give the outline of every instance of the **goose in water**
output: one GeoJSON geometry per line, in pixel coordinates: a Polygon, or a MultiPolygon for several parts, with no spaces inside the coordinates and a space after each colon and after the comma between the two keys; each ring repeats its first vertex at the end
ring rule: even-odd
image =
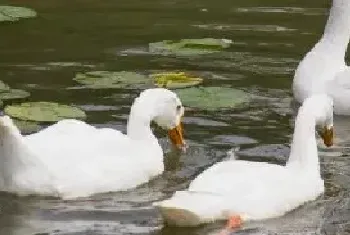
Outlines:
{"type": "Polygon", "coordinates": [[[82,121],[76,120],[63,120],[36,133],[24,137],[9,116],[0,116],[0,191],[6,191],[23,195],[34,194],[56,196],[66,198],[83,197],[98,193],[125,190],[146,182],[151,178],[159,174],[164,170],[163,159],[163,152],[156,138],[151,131],[150,124],[152,120],[162,127],[168,130],[171,141],[179,148],[183,149],[185,145],[182,132],[181,119],[184,113],[184,108],[180,100],[175,93],[162,88],[144,90],[135,100],[131,108],[127,126],[127,131],[126,135],[117,130],[106,128],[97,128],[82,121]]]}
{"type": "Polygon", "coordinates": [[[195,178],[190,184],[188,189],[184,191],[178,191],[169,199],[154,203],[155,207],[159,210],[166,224],[181,226],[194,226],[219,220],[229,220],[229,224],[238,226],[245,221],[266,219],[281,216],[308,201],[314,200],[324,192],[324,182],[320,174],[320,168],[315,133],[317,125],[323,127],[321,134],[325,145],[329,147],[333,144],[333,101],[329,96],[320,94],[312,96],[306,99],[300,108],[297,115],[289,159],[285,166],[261,162],[238,160],[226,160],[213,165],[195,178]]]}
{"type": "Polygon", "coordinates": [[[309,96],[315,94],[325,93],[332,97],[334,101],[334,114],[350,115],[350,69],[345,62],[345,56],[350,36],[350,0],[333,0],[333,2],[325,28],[323,35],[317,43],[305,56],[298,66],[296,70],[292,86],[295,99],[301,103],[309,96]]]}

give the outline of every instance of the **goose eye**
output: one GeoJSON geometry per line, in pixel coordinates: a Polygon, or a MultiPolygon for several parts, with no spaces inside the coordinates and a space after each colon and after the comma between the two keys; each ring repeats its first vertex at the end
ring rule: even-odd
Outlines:
{"type": "Polygon", "coordinates": [[[180,106],[182,105],[178,105],[176,108],[176,111],[179,112],[180,112],[182,107],[180,106]]]}

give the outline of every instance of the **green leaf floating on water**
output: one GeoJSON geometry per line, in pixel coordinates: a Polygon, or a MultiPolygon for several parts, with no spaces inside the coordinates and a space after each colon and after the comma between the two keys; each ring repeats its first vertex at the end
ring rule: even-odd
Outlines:
{"type": "Polygon", "coordinates": [[[194,86],[199,84],[203,82],[203,79],[201,78],[190,76],[183,72],[164,72],[160,73],[156,73],[151,75],[153,79],[156,86],[170,89],[185,88],[194,86]]]}
{"type": "Polygon", "coordinates": [[[11,88],[9,86],[2,81],[0,79],[0,90],[8,90],[11,88]]]}
{"type": "Polygon", "coordinates": [[[4,111],[8,115],[21,120],[43,122],[55,122],[64,119],[74,118],[75,119],[85,119],[86,115],[84,111],[76,107],[69,106],[51,102],[29,102],[27,103],[23,103],[19,105],[14,105],[6,106],[4,111]]]}
{"type": "Polygon", "coordinates": [[[25,98],[30,96],[30,93],[23,90],[17,89],[11,89],[7,91],[5,90],[0,90],[0,100],[4,100],[15,99],[25,98]]]}
{"type": "Polygon", "coordinates": [[[192,107],[193,108],[197,108],[205,110],[214,110],[232,108],[236,107],[240,105],[249,101],[251,96],[247,93],[241,90],[231,88],[219,87],[202,87],[198,88],[191,88],[183,89],[176,91],[182,102],[186,106],[192,107]]]}
{"type": "Polygon", "coordinates": [[[97,89],[112,88],[118,88],[129,89],[127,88],[137,89],[135,88],[143,89],[157,86],[158,87],[165,87],[171,89],[190,87],[202,83],[203,79],[197,77],[191,76],[183,72],[163,72],[151,74],[150,76],[140,74],[135,72],[119,71],[91,71],[89,72],[76,74],[75,78],[73,79],[87,88],[97,89]]]}
{"type": "Polygon", "coordinates": [[[192,39],[170,40],[165,40],[160,42],[150,43],[149,46],[149,51],[152,53],[162,53],[160,54],[167,53],[181,55],[196,55],[205,54],[222,51],[223,50],[230,47],[232,44],[232,40],[226,39],[204,38],[202,39],[192,39]]]}
{"type": "Polygon", "coordinates": [[[23,7],[7,6],[0,6],[0,22],[7,21],[17,21],[22,18],[32,18],[37,16],[37,14],[34,10],[27,8],[23,7]]]}
{"type": "Polygon", "coordinates": [[[17,89],[12,89],[6,84],[0,80],[0,100],[5,100],[14,99],[25,98],[31,95],[30,94],[30,93],[23,90],[17,89]]]}
{"type": "Polygon", "coordinates": [[[36,122],[13,119],[14,124],[19,128],[22,133],[23,134],[27,134],[36,132],[40,130],[41,129],[40,125],[36,122]]]}
{"type": "Polygon", "coordinates": [[[144,75],[133,72],[120,71],[116,72],[110,71],[89,71],[91,72],[80,73],[76,74],[74,80],[88,88],[98,89],[109,88],[144,88],[147,84],[151,85],[151,81],[144,75]]]}

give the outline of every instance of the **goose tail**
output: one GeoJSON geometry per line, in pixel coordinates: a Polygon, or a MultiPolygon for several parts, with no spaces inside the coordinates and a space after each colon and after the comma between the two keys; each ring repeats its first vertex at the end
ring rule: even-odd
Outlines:
{"type": "Polygon", "coordinates": [[[9,116],[0,116],[0,191],[5,191],[22,195],[34,194],[57,195],[57,192],[52,184],[52,177],[48,169],[45,165],[31,150],[30,146],[28,146],[20,131],[9,116]]]}

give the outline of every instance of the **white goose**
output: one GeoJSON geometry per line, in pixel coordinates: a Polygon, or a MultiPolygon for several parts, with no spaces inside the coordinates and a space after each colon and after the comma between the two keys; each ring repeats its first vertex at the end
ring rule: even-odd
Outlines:
{"type": "Polygon", "coordinates": [[[57,196],[67,198],[88,196],[97,193],[130,189],[147,181],[163,171],[163,152],[156,138],[150,128],[150,123],[153,119],[160,126],[169,130],[170,138],[174,144],[180,148],[184,147],[180,122],[184,109],[176,94],[163,88],[156,88],[143,91],[132,105],[127,127],[127,136],[118,131],[107,127],[99,129],[78,120],[63,120],[37,133],[26,136],[22,136],[20,132],[7,115],[0,118],[0,191],[14,192],[21,195],[36,194],[57,196]]]}
{"type": "Polygon", "coordinates": [[[320,168],[315,135],[316,125],[322,125],[324,128],[321,135],[326,146],[331,146],[333,142],[333,102],[331,98],[325,95],[315,95],[305,100],[298,113],[296,120],[290,155],[286,166],[282,166],[268,163],[237,160],[229,160],[218,163],[209,168],[195,178],[189,186],[188,190],[176,192],[170,199],[154,203],[159,210],[166,224],[181,226],[194,226],[204,223],[228,219],[239,225],[243,221],[267,219],[280,216],[306,202],[314,199],[324,192],[324,183],[320,175],[320,168]]]}
{"type": "Polygon", "coordinates": [[[350,0],[333,0],[333,4],[331,8],[328,20],[322,37],[314,47],[306,55],[300,63],[295,73],[293,84],[293,90],[295,99],[301,103],[308,97],[313,94],[326,93],[332,97],[334,101],[334,112],[337,114],[350,115],[350,69],[346,64],[344,59],[350,36],[350,0]]]}

